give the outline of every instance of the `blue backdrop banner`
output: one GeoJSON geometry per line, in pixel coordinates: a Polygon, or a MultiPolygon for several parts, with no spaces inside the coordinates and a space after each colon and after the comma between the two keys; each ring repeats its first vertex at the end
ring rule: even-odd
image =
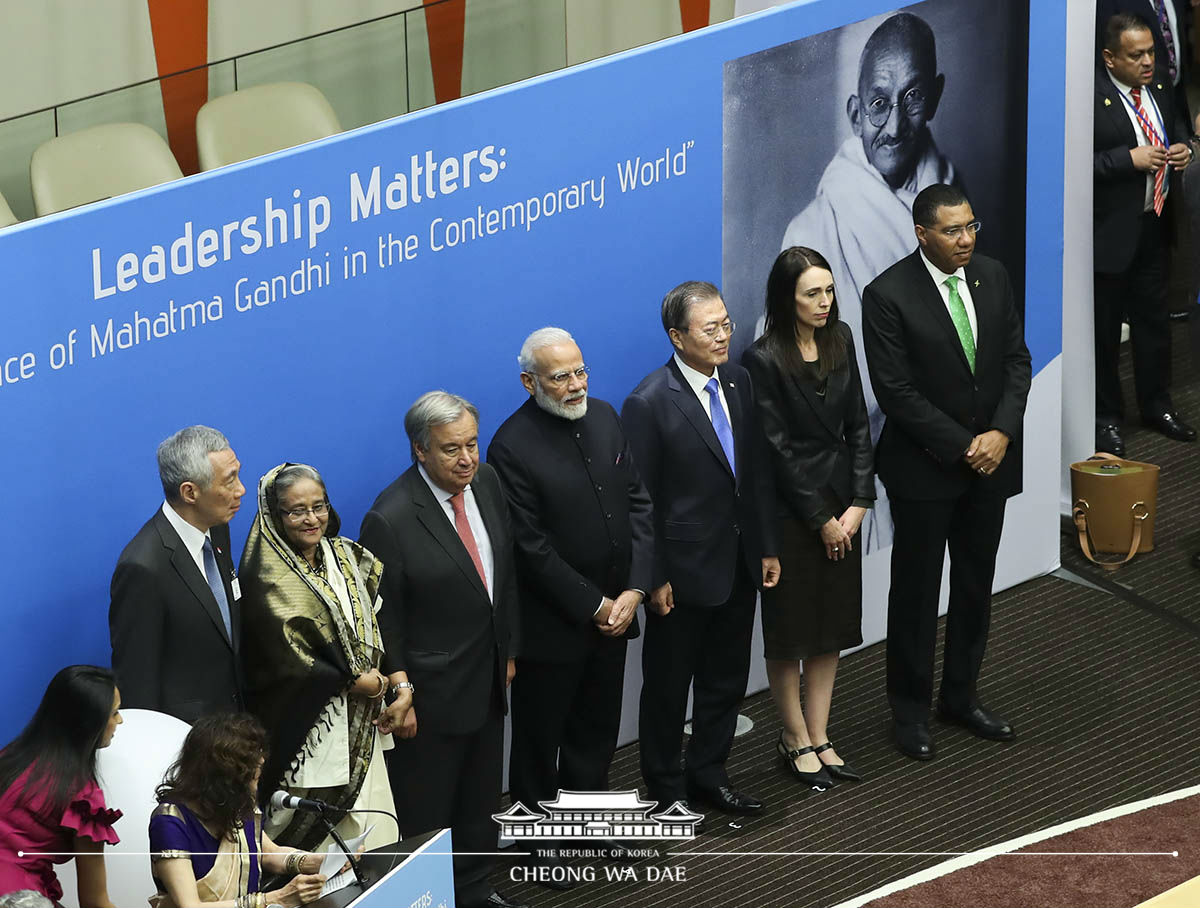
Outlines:
{"type": "MultiPolygon", "coordinates": [[[[0,412],[6,435],[0,461],[8,519],[0,529],[0,580],[8,625],[0,742],[18,732],[54,671],[71,662],[109,663],[108,583],[119,552],[162,502],[153,453],[158,442],[181,426],[201,422],[225,431],[241,461],[248,493],[231,529],[238,553],[251,523],[256,480],[283,460],[309,462],[322,471],[349,536],[374,496],[411,462],[401,418],[422,391],[442,387],[470,398],[482,411],[482,442],[524,398],[515,357],[525,334],[546,324],[561,325],[576,334],[591,370],[591,392],[618,405],[639,379],[670,355],[658,316],[663,293],[686,278],[722,282],[723,80],[727,62],[892,9],[884,0],[817,0],[773,11],[228,168],[11,228],[0,235],[0,268],[8,288],[0,315],[0,412]]],[[[1040,86],[1027,133],[1038,138],[1038,167],[1029,169],[1025,263],[1027,334],[1038,372],[1061,350],[1062,111],[1064,0],[1040,0],[1029,32],[1030,84],[1040,86]]],[[[1026,472],[1050,470],[1057,489],[1057,465],[1026,463],[1026,472]]]]}

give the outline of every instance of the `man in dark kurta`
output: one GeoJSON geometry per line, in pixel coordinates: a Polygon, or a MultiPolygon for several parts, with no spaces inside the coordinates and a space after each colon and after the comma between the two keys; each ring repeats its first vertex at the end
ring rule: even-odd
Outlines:
{"type": "MultiPolygon", "coordinates": [[[[619,729],[627,640],[640,632],[635,613],[651,583],[653,530],[650,498],[638,475],[616,413],[610,404],[587,396],[587,371],[579,348],[566,330],[544,327],[527,338],[520,355],[521,382],[531,397],[501,425],[489,447],[487,461],[499,472],[513,518],[523,633],[512,690],[511,795],[535,812],[539,802],[556,799],[559,790],[604,791],[619,729]]],[[[558,858],[544,848],[532,863],[556,865],[558,858]]]]}

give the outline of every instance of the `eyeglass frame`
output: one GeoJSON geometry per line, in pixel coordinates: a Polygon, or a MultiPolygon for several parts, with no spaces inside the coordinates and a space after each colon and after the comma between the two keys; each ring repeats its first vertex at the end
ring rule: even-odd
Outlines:
{"type": "MultiPolygon", "coordinates": [[[[732,337],[737,326],[735,321],[727,317],[724,321],[715,325],[710,328],[698,328],[699,333],[710,341],[716,341],[718,338],[718,332],[723,332],[727,339],[732,337]]],[[[682,329],[676,329],[686,333],[691,331],[690,325],[682,329]]]]}
{"type": "Polygon", "coordinates": [[[281,508],[278,512],[282,518],[293,523],[297,523],[301,521],[311,513],[315,518],[319,519],[323,516],[327,516],[331,510],[331,506],[327,498],[324,502],[320,502],[310,507],[302,508],[296,508],[285,510],[281,508]],[[317,508],[322,509],[322,513],[318,513],[317,508]]]}
{"type": "Polygon", "coordinates": [[[909,88],[897,102],[885,97],[877,97],[863,105],[867,120],[876,128],[882,128],[888,121],[894,108],[899,104],[905,116],[916,117],[925,113],[928,100],[928,93],[920,85],[909,88]],[[886,103],[883,116],[876,121],[873,111],[878,109],[873,106],[878,102],[886,103]],[[908,99],[916,93],[914,103],[920,104],[913,110],[908,99]]]}
{"type": "Polygon", "coordinates": [[[965,229],[969,231],[976,236],[982,228],[982,220],[977,218],[964,224],[945,229],[939,229],[937,232],[947,239],[953,241],[957,241],[965,229]]]}
{"type": "Polygon", "coordinates": [[[531,370],[524,373],[531,375],[556,387],[562,387],[573,377],[585,382],[590,372],[589,367],[585,364],[574,370],[567,370],[549,375],[545,375],[531,370]]]}

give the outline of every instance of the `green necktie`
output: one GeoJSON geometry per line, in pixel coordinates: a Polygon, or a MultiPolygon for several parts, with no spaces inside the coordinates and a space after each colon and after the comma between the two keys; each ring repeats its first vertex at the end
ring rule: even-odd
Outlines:
{"type": "Polygon", "coordinates": [[[976,348],[968,315],[964,304],[958,292],[957,285],[960,279],[956,276],[949,276],[945,282],[949,289],[949,308],[952,319],[972,373],[975,371],[976,348]]]}

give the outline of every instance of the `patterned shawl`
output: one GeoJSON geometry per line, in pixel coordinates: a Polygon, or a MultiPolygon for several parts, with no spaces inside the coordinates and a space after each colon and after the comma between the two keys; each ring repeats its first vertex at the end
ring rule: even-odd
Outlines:
{"type": "MultiPolygon", "coordinates": [[[[372,554],[356,543],[338,535],[324,540],[325,562],[317,572],[289,544],[269,506],[273,484],[286,463],[273,468],[259,481],[258,512],[239,565],[244,629],[243,654],[250,706],[269,732],[270,748],[260,784],[260,801],[264,803],[281,784],[300,797],[317,798],[345,810],[354,806],[372,757],[378,702],[344,694],[359,674],[379,665],[384,650],[374,612],[383,567],[372,554]],[[297,771],[323,730],[332,728],[343,707],[348,713],[350,782],[343,786],[301,789],[286,784],[287,777],[297,771]],[[350,623],[327,576],[336,569],[346,581],[353,619],[350,623]]],[[[306,849],[314,848],[327,834],[315,815],[297,812],[286,828],[274,837],[278,843],[306,849]]],[[[337,523],[331,508],[331,524],[337,523]]]]}

